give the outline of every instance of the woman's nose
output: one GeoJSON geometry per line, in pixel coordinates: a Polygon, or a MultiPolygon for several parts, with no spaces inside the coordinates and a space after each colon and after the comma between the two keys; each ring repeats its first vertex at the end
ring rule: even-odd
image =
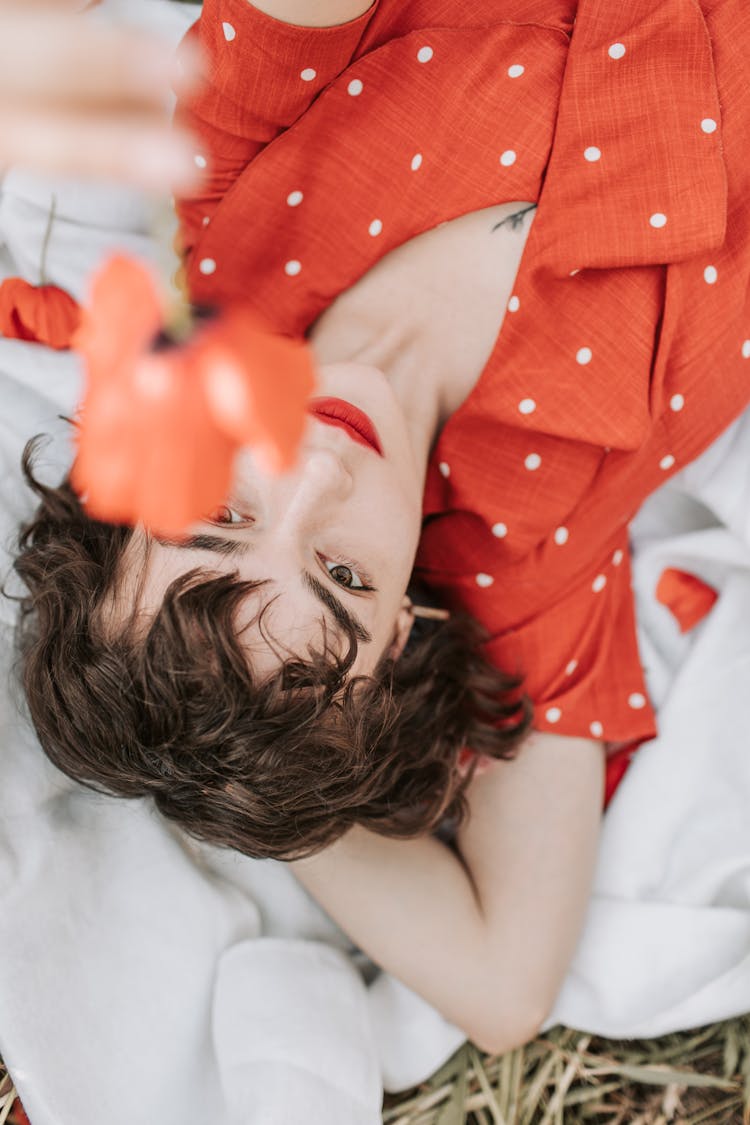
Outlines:
{"type": "Polygon", "coordinates": [[[335,451],[324,448],[307,450],[300,467],[300,488],[316,494],[322,499],[342,500],[347,498],[352,490],[353,482],[351,474],[335,451]]]}
{"type": "Polygon", "coordinates": [[[277,478],[275,484],[271,484],[268,495],[267,516],[269,524],[296,528],[317,521],[329,511],[346,502],[353,489],[352,475],[334,451],[326,449],[311,449],[304,453],[298,466],[289,476],[277,478]]]}

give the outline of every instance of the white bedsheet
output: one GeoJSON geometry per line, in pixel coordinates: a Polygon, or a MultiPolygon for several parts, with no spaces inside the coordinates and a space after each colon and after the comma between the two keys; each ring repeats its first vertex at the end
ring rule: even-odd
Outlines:
{"type": "MultiPolygon", "coordinates": [[[[0,1048],[15,1077],[34,1125],[124,1125],[143,1120],[168,1125],[297,1125],[376,1125],[383,1085],[395,1091],[424,1078],[460,1044],[462,1036],[403,986],[383,974],[367,986],[346,941],[283,867],[196,845],[172,830],[145,802],[100,798],[71,783],[45,761],[11,691],[13,606],[0,601],[0,950],[0,1048]]],[[[555,1020],[610,1035],[649,1035],[750,1011],[750,412],[701,459],[649,502],[634,527],[635,571],[643,656],[660,713],[661,738],[640,751],[605,819],[601,857],[584,936],[554,1013],[555,1020]],[[652,594],[667,564],[704,576],[721,594],[710,616],[686,638],[652,594]]],[[[56,432],[45,460],[54,479],[70,456],[58,414],[74,409],[80,376],[71,357],[0,340],[0,540],[9,550],[16,521],[31,509],[18,475],[19,450],[32,432],[56,432]]],[[[50,278],[80,294],[88,270],[113,245],[147,252],[147,210],[138,198],[121,190],[54,185],[58,215],[47,260],[50,278]]],[[[15,173],[6,178],[0,203],[0,269],[35,280],[52,185],[15,173]]],[[[184,9],[152,0],[148,9],[175,39],[187,22],[184,9]]]]}

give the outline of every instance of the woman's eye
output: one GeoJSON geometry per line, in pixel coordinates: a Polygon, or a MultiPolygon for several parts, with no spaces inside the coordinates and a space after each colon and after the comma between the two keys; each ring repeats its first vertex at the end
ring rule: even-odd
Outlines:
{"type": "Polygon", "coordinates": [[[242,515],[236,510],[226,505],[222,505],[211,513],[208,517],[208,522],[224,526],[235,526],[246,525],[252,522],[252,517],[242,515]]]}
{"type": "Polygon", "coordinates": [[[367,584],[353,568],[346,564],[334,562],[330,560],[323,560],[325,566],[333,580],[338,584],[346,588],[356,590],[373,590],[372,586],[367,584]]]}

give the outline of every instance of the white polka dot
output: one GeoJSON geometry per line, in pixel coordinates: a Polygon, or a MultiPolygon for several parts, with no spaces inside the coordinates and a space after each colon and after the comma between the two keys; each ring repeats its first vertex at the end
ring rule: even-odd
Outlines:
{"type": "Polygon", "coordinates": [[[673,455],[669,454],[662,458],[659,464],[662,470],[666,471],[673,467],[675,463],[675,459],[673,455]]]}
{"type": "Polygon", "coordinates": [[[600,574],[597,575],[592,584],[592,588],[593,592],[597,593],[602,591],[607,583],[606,575],[600,574]]]}
{"type": "Polygon", "coordinates": [[[667,216],[663,213],[658,212],[651,215],[649,219],[649,222],[652,227],[658,229],[663,228],[667,222],[667,216]]]}
{"type": "Polygon", "coordinates": [[[561,546],[566,544],[569,538],[569,530],[564,526],[559,526],[554,533],[554,541],[556,544],[561,546]]]}
{"type": "Polygon", "coordinates": [[[603,727],[600,721],[594,721],[590,723],[589,729],[591,734],[597,739],[602,737],[603,733],[603,727]]]}
{"type": "Polygon", "coordinates": [[[358,79],[353,79],[349,84],[347,88],[348,94],[353,97],[359,96],[362,92],[364,87],[362,81],[358,79]]]}
{"type": "Polygon", "coordinates": [[[636,692],[630,695],[628,699],[628,704],[631,708],[636,710],[643,709],[646,705],[647,701],[645,697],[642,693],[636,692]]]}
{"type": "Polygon", "coordinates": [[[717,128],[717,123],[715,119],[706,117],[701,122],[701,128],[704,133],[711,134],[715,132],[717,128]]]}
{"type": "Polygon", "coordinates": [[[286,274],[291,277],[299,274],[302,268],[301,263],[297,260],[291,260],[285,263],[284,269],[286,274]]]}
{"type": "Polygon", "coordinates": [[[369,233],[372,237],[376,237],[382,233],[383,227],[383,222],[379,219],[374,219],[370,224],[368,229],[369,233]]]}
{"type": "Polygon", "coordinates": [[[204,227],[208,226],[210,224],[211,220],[210,216],[204,216],[202,223],[204,227]]]}
{"type": "Polygon", "coordinates": [[[205,258],[199,262],[199,269],[202,274],[207,276],[212,274],[216,271],[217,265],[216,261],[210,258],[205,258]]]}
{"type": "Polygon", "coordinates": [[[517,153],[513,150],[510,149],[503,152],[500,157],[500,163],[505,167],[509,167],[513,165],[517,158],[517,153]]]}
{"type": "Polygon", "coordinates": [[[417,53],[417,58],[420,63],[427,63],[433,58],[434,52],[430,46],[422,46],[417,53]]]}
{"type": "Polygon", "coordinates": [[[492,534],[497,538],[503,539],[502,538],[506,537],[508,530],[507,525],[501,522],[498,522],[492,526],[492,534]]]}
{"type": "Polygon", "coordinates": [[[613,554],[612,559],[612,563],[615,567],[619,566],[622,562],[624,557],[624,553],[621,549],[617,549],[613,554]]]}
{"type": "Polygon", "coordinates": [[[202,169],[206,169],[208,165],[207,159],[204,155],[200,154],[196,154],[194,157],[194,162],[198,168],[202,169]]]}
{"type": "Polygon", "coordinates": [[[744,359],[750,359],[750,339],[746,339],[742,344],[741,353],[744,359]]]}
{"type": "Polygon", "coordinates": [[[578,661],[573,658],[566,666],[565,671],[566,675],[572,675],[578,667],[578,661]]]}
{"type": "Polygon", "coordinates": [[[518,408],[519,412],[524,415],[528,415],[532,413],[536,410],[536,403],[533,399],[527,398],[520,401],[518,408]]]}
{"type": "Polygon", "coordinates": [[[670,400],[670,409],[674,412],[678,412],[683,409],[685,402],[684,396],[678,393],[673,395],[670,400]]]}
{"type": "Polygon", "coordinates": [[[580,269],[573,269],[572,271],[571,269],[569,276],[572,277],[576,276],[580,271],[580,269]]]}
{"type": "Polygon", "coordinates": [[[550,723],[557,723],[563,714],[559,707],[549,707],[545,713],[546,720],[550,723]]]}
{"type": "Polygon", "coordinates": [[[704,279],[707,284],[715,284],[718,278],[718,272],[715,266],[710,265],[705,268],[703,275],[704,279]]]}
{"type": "Polygon", "coordinates": [[[411,170],[416,172],[420,168],[423,162],[423,157],[421,153],[416,153],[413,157],[411,161],[411,170]]]}
{"type": "Polygon", "coordinates": [[[576,354],[576,362],[581,365],[586,365],[590,363],[592,359],[592,350],[588,347],[581,347],[576,354]]]}
{"type": "Polygon", "coordinates": [[[482,588],[487,588],[494,584],[494,579],[491,575],[484,573],[478,573],[475,577],[476,584],[482,588]]]}
{"type": "Polygon", "coordinates": [[[290,207],[296,207],[300,205],[304,198],[303,194],[300,190],[295,190],[288,195],[286,201],[290,207]]]}
{"type": "Polygon", "coordinates": [[[512,64],[508,69],[507,73],[509,77],[513,78],[517,78],[523,75],[525,68],[522,64],[512,64]]]}
{"type": "Polygon", "coordinates": [[[518,296],[514,295],[509,298],[507,307],[509,312],[516,312],[520,307],[520,300],[518,296]]]}
{"type": "Polygon", "coordinates": [[[625,55],[626,51],[625,45],[617,41],[608,48],[608,53],[609,57],[615,60],[619,60],[625,55]]]}
{"type": "Polygon", "coordinates": [[[590,146],[585,149],[583,154],[586,161],[591,162],[598,162],[601,158],[601,150],[595,146],[590,146]]]}
{"type": "Polygon", "coordinates": [[[524,463],[527,470],[534,471],[540,467],[542,459],[540,455],[536,453],[530,453],[525,459],[524,463]]]}
{"type": "Polygon", "coordinates": [[[450,466],[447,462],[441,461],[438,467],[440,472],[443,477],[447,479],[450,475],[451,471],[450,466]]]}
{"type": "Polygon", "coordinates": [[[317,71],[313,68],[306,68],[301,71],[300,76],[301,79],[306,82],[310,82],[314,80],[317,76],[317,71]]]}
{"type": "Polygon", "coordinates": [[[228,42],[232,42],[236,37],[236,30],[234,26],[228,22],[224,22],[222,26],[225,38],[228,42]]]}

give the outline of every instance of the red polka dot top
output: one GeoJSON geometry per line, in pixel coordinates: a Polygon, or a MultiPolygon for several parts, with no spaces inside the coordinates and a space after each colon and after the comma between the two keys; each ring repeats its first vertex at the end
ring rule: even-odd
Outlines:
{"type": "Polygon", "coordinates": [[[208,304],[241,295],[284,331],[303,334],[326,307],[391,249],[447,220],[513,199],[538,203],[507,313],[477,386],[440,435],[428,472],[418,573],[444,604],[469,610],[489,629],[489,654],[502,668],[524,671],[539,729],[618,742],[649,738],[656,728],[638,653],[628,551],[628,523],[646,496],[702,451],[750,402],[750,83],[750,7],[745,0],[377,0],[365,15],[343,26],[318,30],[282,24],[242,0],[208,0],[189,37],[199,39],[209,60],[209,85],[178,113],[202,140],[195,159],[209,170],[205,189],[179,204],[189,285],[195,300],[208,304]]]}

